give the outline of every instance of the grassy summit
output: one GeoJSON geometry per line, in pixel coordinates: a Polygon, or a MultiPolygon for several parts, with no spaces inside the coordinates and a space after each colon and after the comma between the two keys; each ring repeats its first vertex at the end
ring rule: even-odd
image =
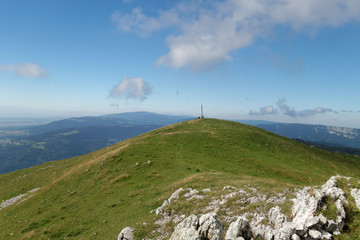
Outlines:
{"type": "MultiPolygon", "coordinates": [[[[84,239],[115,239],[122,227],[131,226],[139,229],[138,234],[149,235],[154,225],[150,224],[142,225],[154,221],[156,214],[149,212],[160,206],[176,189],[183,187],[219,189],[226,185],[244,186],[249,185],[264,189],[281,189],[285,186],[315,185],[324,183],[330,176],[337,174],[356,177],[360,177],[359,158],[319,150],[257,128],[230,121],[210,119],[202,119],[184,122],[159,129],[80,157],[48,163],[35,167],[0,175],[0,202],[25,193],[35,188],[40,188],[32,197],[23,202],[9,206],[0,210],[0,239],[84,239]]],[[[188,212],[195,211],[196,206],[188,206],[188,212]]]]}

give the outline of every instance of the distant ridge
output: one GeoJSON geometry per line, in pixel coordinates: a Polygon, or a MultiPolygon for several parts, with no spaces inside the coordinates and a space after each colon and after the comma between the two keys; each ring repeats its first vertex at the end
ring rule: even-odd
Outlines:
{"type": "Polygon", "coordinates": [[[18,135],[0,136],[0,173],[13,171],[28,167],[37,165],[45,162],[73,157],[85,154],[141,134],[161,127],[195,118],[190,116],[174,116],[145,112],[128,112],[124,113],[97,116],[77,117],[55,121],[42,125],[22,128],[17,131],[12,131],[18,135]]]}

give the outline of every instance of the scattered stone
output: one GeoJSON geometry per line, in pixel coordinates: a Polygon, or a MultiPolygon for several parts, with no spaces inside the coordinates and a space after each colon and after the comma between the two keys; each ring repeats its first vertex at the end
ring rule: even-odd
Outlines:
{"type": "Polygon", "coordinates": [[[208,188],[204,189],[202,189],[202,192],[208,192],[212,191],[208,188]]]}
{"type": "Polygon", "coordinates": [[[125,227],[127,228],[122,229],[119,235],[118,236],[118,240],[134,240],[134,235],[135,229],[134,229],[130,227],[125,227]]]}
{"type": "Polygon", "coordinates": [[[225,186],[224,188],[223,186],[223,191],[228,190],[232,190],[230,189],[234,190],[237,190],[237,188],[233,186],[225,186]]]}
{"type": "Polygon", "coordinates": [[[195,189],[188,188],[185,190],[190,191],[188,193],[184,194],[184,197],[187,198],[191,197],[199,192],[199,191],[195,189]]]}

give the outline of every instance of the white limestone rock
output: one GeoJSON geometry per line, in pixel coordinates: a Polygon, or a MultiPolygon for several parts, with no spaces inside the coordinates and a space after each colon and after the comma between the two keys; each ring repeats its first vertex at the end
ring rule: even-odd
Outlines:
{"type": "Polygon", "coordinates": [[[246,217],[242,216],[240,217],[238,217],[236,221],[231,223],[227,231],[225,236],[225,240],[234,240],[238,238],[236,237],[242,237],[245,239],[250,239],[251,237],[251,229],[250,224],[246,217]]]}
{"type": "Polygon", "coordinates": [[[311,188],[307,187],[298,191],[296,194],[296,198],[292,199],[293,203],[292,210],[293,222],[300,228],[304,228],[307,219],[312,217],[316,214],[320,200],[322,197],[317,190],[316,192],[315,190],[315,196],[311,196],[308,192],[311,188]]]}
{"type": "Polygon", "coordinates": [[[280,207],[278,206],[271,208],[268,213],[268,218],[271,223],[274,224],[276,229],[278,229],[282,227],[283,225],[287,220],[287,216],[282,213],[280,207]]]}
{"type": "Polygon", "coordinates": [[[189,198],[197,194],[199,191],[195,189],[189,188],[185,189],[189,192],[185,194],[184,195],[185,198],[189,198]]]}
{"type": "Polygon", "coordinates": [[[183,191],[185,190],[182,188],[180,188],[174,192],[170,197],[169,199],[165,200],[161,206],[157,208],[155,212],[156,212],[156,215],[164,214],[164,208],[171,203],[172,200],[177,199],[179,198],[179,194],[183,191]]]}
{"type": "Polygon", "coordinates": [[[319,223],[321,226],[325,226],[327,222],[327,218],[321,214],[318,215],[319,219],[319,223]]]}
{"type": "Polygon", "coordinates": [[[297,234],[293,234],[291,237],[291,240],[300,240],[300,238],[297,234]]]}
{"type": "Polygon", "coordinates": [[[275,229],[274,232],[274,240],[289,240],[292,235],[292,234],[290,230],[291,229],[281,228],[279,229],[275,229]]]}
{"type": "MultiPolygon", "coordinates": [[[[255,238],[257,237],[261,239],[264,237],[265,237],[266,234],[269,235],[271,234],[273,237],[273,233],[272,228],[263,224],[264,220],[266,220],[266,216],[264,213],[260,212],[256,212],[253,216],[253,217],[250,223],[251,228],[253,237],[255,238]]],[[[270,237],[267,238],[271,239],[270,237]]]]}
{"type": "Polygon", "coordinates": [[[331,234],[328,232],[322,230],[321,233],[321,240],[332,240],[332,234],[331,234]]]}
{"type": "Polygon", "coordinates": [[[309,236],[314,240],[320,240],[322,235],[320,231],[314,229],[310,229],[309,232],[309,236]]]}
{"type": "Polygon", "coordinates": [[[122,229],[119,235],[118,236],[118,240],[134,240],[134,235],[135,229],[134,229],[130,227],[125,227],[127,228],[122,229]]]}
{"type": "Polygon", "coordinates": [[[305,224],[305,226],[307,229],[316,227],[316,225],[319,225],[320,220],[318,216],[313,217],[309,218],[308,218],[305,224]]]}
{"type": "Polygon", "coordinates": [[[213,240],[222,240],[222,223],[220,222],[216,213],[207,213],[209,214],[202,215],[199,219],[199,228],[198,230],[201,236],[205,237],[206,239],[213,240]]]}
{"type": "Polygon", "coordinates": [[[174,231],[171,236],[169,240],[201,240],[201,236],[199,233],[198,228],[199,220],[197,216],[193,215],[191,215],[176,226],[174,231]]]}
{"type": "Polygon", "coordinates": [[[360,208],[360,189],[351,189],[351,196],[354,198],[355,202],[356,205],[359,210],[360,208]]]}
{"type": "Polygon", "coordinates": [[[341,177],[339,176],[333,176],[321,187],[321,191],[324,197],[325,196],[329,196],[334,200],[340,199],[342,201],[346,201],[345,194],[343,190],[337,187],[337,178],[341,177]]]}
{"type": "Polygon", "coordinates": [[[335,203],[335,207],[336,206],[338,211],[338,215],[336,219],[336,222],[340,230],[342,230],[345,224],[346,213],[344,208],[342,204],[342,202],[339,198],[335,203]]]}

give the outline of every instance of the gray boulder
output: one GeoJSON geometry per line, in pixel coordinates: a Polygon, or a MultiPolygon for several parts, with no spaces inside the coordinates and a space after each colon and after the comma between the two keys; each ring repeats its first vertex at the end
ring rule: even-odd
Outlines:
{"type": "Polygon", "coordinates": [[[325,225],[325,229],[326,231],[331,233],[335,231],[337,229],[337,225],[334,220],[328,220],[327,224],[325,225]]]}
{"type": "Polygon", "coordinates": [[[309,228],[313,228],[318,226],[319,224],[320,226],[320,220],[318,216],[313,217],[309,218],[308,218],[305,224],[305,227],[309,229],[309,228]]]}
{"type": "Polygon", "coordinates": [[[223,240],[222,235],[222,225],[218,218],[217,213],[210,213],[203,215],[199,219],[197,216],[193,215],[190,216],[177,225],[175,229],[170,238],[170,240],[199,240],[203,237],[210,240],[223,240]]]}
{"type": "Polygon", "coordinates": [[[201,240],[201,237],[198,231],[198,226],[199,220],[197,216],[193,215],[191,215],[178,224],[175,229],[169,240],[201,240]]]}
{"type": "Polygon", "coordinates": [[[309,230],[309,235],[312,239],[316,240],[320,240],[322,235],[321,232],[318,231],[314,229],[310,229],[312,230],[309,230]]]}
{"type": "Polygon", "coordinates": [[[332,238],[332,234],[330,234],[330,233],[325,231],[321,231],[321,240],[331,240],[332,238]]]}
{"type": "Polygon", "coordinates": [[[125,227],[127,228],[122,229],[119,235],[118,236],[118,240],[134,240],[134,235],[135,229],[134,229],[130,227],[125,227]]]}
{"type": "Polygon", "coordinates": [[[293,234],[291,237],[291,240],[300,240],[300,238],[297,234],[293,234]]]}
{"type": "Polygon", "coordinates": [[[242,237],[246,240],[250,239],[251,237],[251,228],[249,222],[246,217],[242,216],[240,217],[238,217],[236,221],[231,223],[227,231],[225,236],[225,240],[234,240],[238,238],[236,237],[242,237]]]}
{"type": "Polygon", "coordinates": [[[199,228],[198,230],[201,236],[207,238],[205,239],[214,240],[222,240],[222,223],[220,222],[216,213],[207,213],[209,214],[202,215],[199,219],[199,228]]]}

